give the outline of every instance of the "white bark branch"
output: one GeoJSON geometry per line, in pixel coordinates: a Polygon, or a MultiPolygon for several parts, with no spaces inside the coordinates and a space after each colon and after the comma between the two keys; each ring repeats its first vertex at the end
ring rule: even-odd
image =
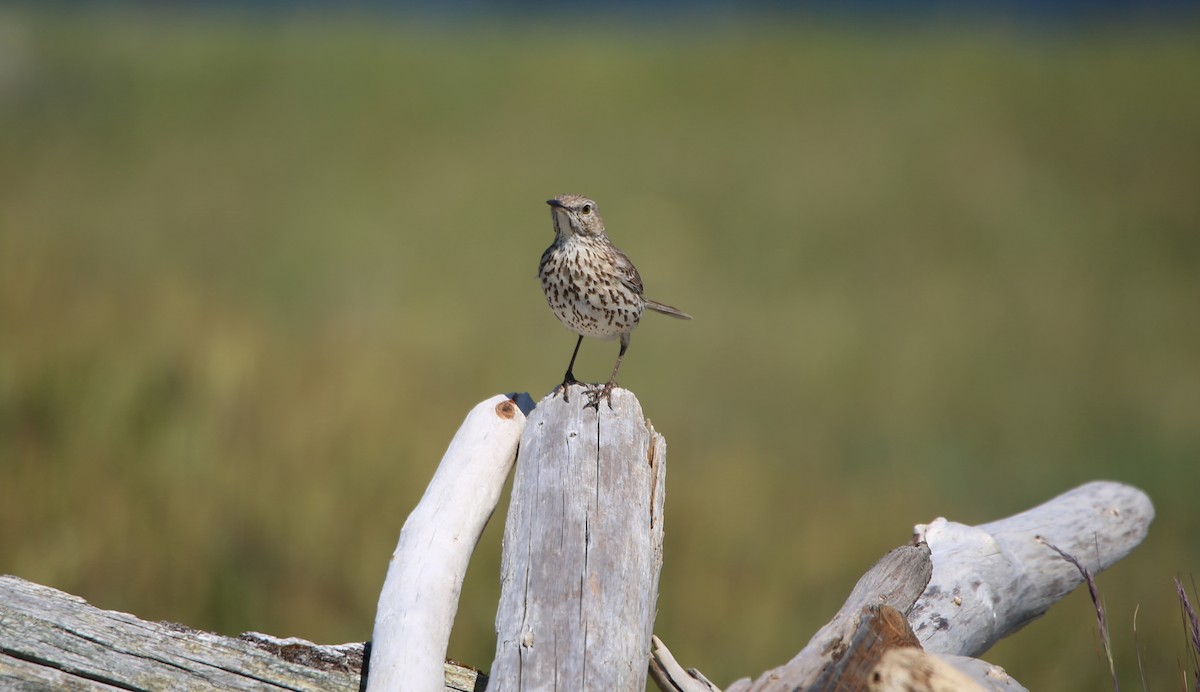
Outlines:
{"type": "Polygon", "coordinates": [[[443,689],[446,651],[469,559],[487,522],[495,508],[516,455],[518,443],[526,420],[517,402],[499,394],[477,405],[468,415],[449,446],[421,500],[405,522],[380,595],[374,629],[367,687],[368,692],[408,690],[437,692],[443,689]]]}

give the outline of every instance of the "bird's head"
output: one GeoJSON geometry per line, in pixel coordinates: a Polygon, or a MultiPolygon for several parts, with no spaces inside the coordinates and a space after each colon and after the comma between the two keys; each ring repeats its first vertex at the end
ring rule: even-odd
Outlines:
{"type": "Polygon", "coordinates": [[[605,232],[604,225],[594,201],[580,195],[566,194],[547,201],[551,208],[556,233],[560,236],[576,235],[586,237],[603,236],[605,232]]]}

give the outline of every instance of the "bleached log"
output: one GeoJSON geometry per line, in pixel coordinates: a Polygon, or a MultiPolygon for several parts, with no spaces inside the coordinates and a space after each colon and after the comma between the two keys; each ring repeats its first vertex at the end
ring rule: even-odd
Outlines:
{"type": "MultiPolygon", "coordinates": [[[[1130,553],[1145,537],[1155,513],[1151,501],[1141,490],[1119,483],[1100,481],[1085,484],[1028,511],[974,528],[942,519],[915,528],[914,545],[893,550],[864,575],[841,610],[792,661],[757,678],[733,682],[727,692],[809,689],[859,689],[876,677],[832,678],[847,657],[854,656],[854,641],[871,610],[862,606],[873,600],[907,613],[907,622],[925,652],[950,665],[984,690],[1024,690],[1001,669],[974,657],[1044,612],[1084,581],[1077,568],[1061,557],[1051,545],[1077,558],[1096,574],[1130,553]],[[933,569],[924,572],[927,585],[913,593],[920,581],[922,550],[933,569]]],[[[889,680],[900,681],[943,667],[925,656],[906,653],[888,657],[887,669],[872,671],[889,680]]]]}
{"type": "Polygon", "coordinates": [[[405,521],[378,601],[367,682],[367,692],[432,691],[443,690],[446,651],[469,559],[485,526],[494,510],[514,460],[526,419],[522,409],[529,410],[532,403],[526,394],[521,402],[500,394],[475,406],[454,437],[420,502],[405,521]]]}
{"type": "Polygon", "coordinates": [[[1041,615],[1084,581],[1079,571],[1046,544],[1052,544],[1075,557],[1096,574],[1128,555],[1146,536],[1155,511],[1149,497],[1137,488],[1116,482],[1096,481],[1077,487],[1034,508],[1011,517],[973,527],[941,519],[915,527],[916,537],[930,545],[934,570],[929,585],[914,606],[908,619],[926,651],[977,657],[1001,639],[1041,615]]]}
{"type": "Polygon", "coordinates": [[[586,407],[587,398],[576,391],[568,403],[560,396],[543,399],[529,418],[521,443],[504,537],[500,602],[497,613],[497,646],[488,688],[492,692],[519,690],[644,690],[661,565],[666,461],[665,442],[645,418],[635,395],[619,388],[612,392],[612,408],[602,402],[596,411],[586,407]]]}

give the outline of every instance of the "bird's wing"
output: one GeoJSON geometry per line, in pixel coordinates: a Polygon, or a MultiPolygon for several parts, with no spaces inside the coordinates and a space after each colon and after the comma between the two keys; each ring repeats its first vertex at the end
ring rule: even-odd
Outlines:
{"type": "Polygon", "coordinates": [[[639,296],[643,294],[643,285],[642,280],[637,270],[633,264],[623,252],[613,247],[616,259],[615,266],[618,279],[628,288],[639,296]]]}

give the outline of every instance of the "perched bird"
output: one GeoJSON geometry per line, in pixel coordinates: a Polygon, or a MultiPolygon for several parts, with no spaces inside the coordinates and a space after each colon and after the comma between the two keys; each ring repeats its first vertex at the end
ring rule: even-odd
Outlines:
{"type": "Polygon", "coordinates": [[[561,387],[566,401],[570,384],[582,384],[573,376],[573,366],[584,336],[608,340],[620,338],[620,350],[610,378],[599,392],[588,391],[592,406],[598,407],[599,399],[608,399],[611,409],[611,394],[622,359],[629,345],[632,330],[637,326],[646,308],[680,319],[692,319],[689,315],[675,308],[644,297],[641,277],[629,258],[609,240],[595,201],[578,195],[562,195],[547,202],[551,207],[556,239],[543,254],[539,266],[539,275],[549,307],[562,323],[579,336],[561,387]]]}

